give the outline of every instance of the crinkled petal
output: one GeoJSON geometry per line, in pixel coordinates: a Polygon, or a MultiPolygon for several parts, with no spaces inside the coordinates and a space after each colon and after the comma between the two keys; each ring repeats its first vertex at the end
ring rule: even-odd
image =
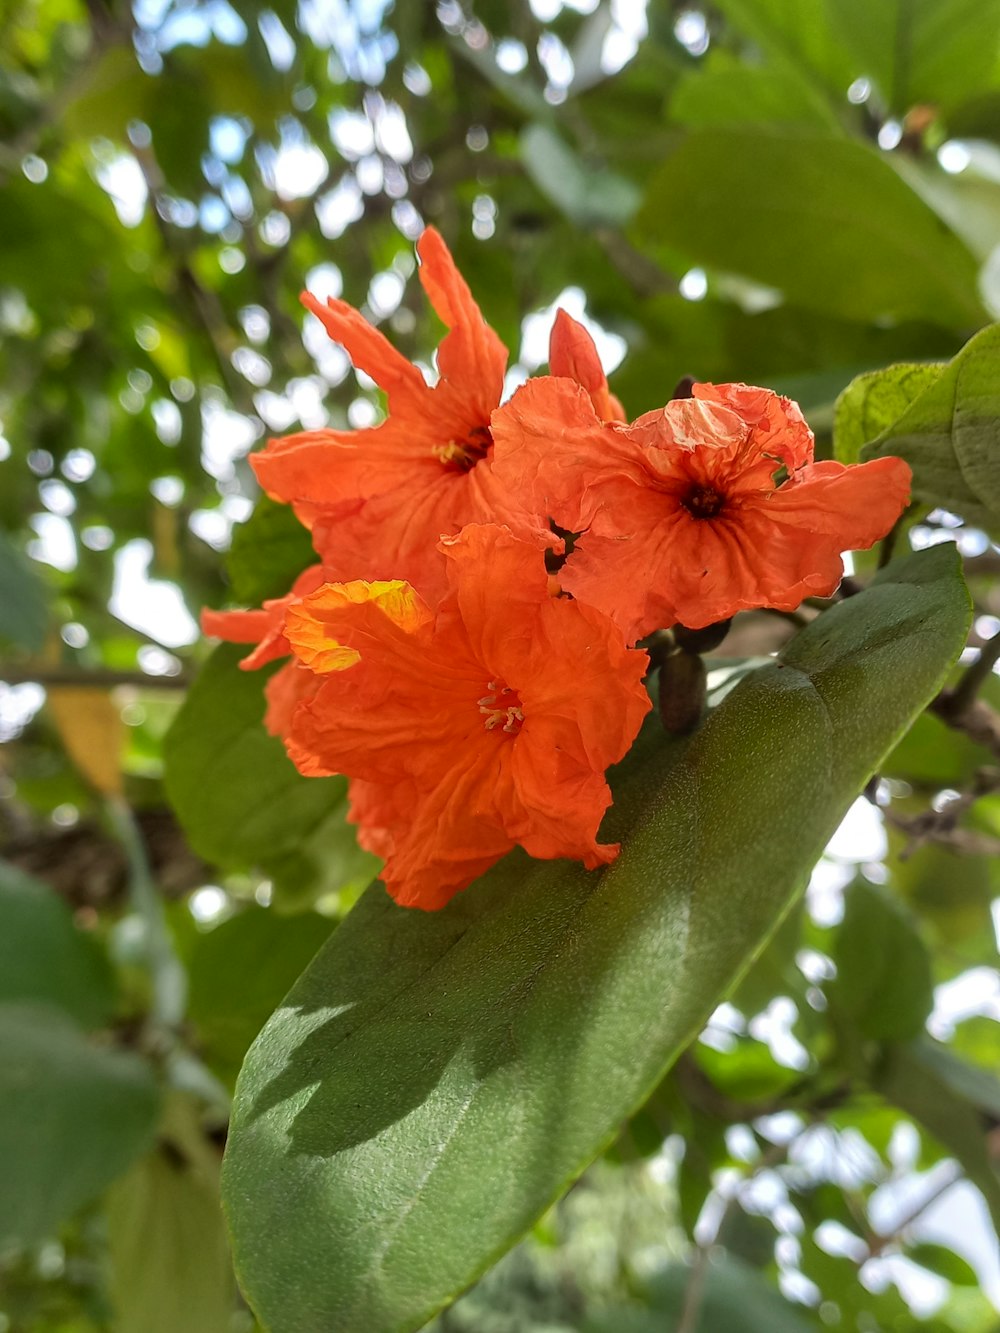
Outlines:
{"type": "Polygon", "coordinates": [[[752,429],[754,450],[779,459],[791,472],[811,462],[813,457],[814,439],[798,405],[791,400],[766,389],[740,383],[720,384],[696,383],[691,390],[696,401],[720,404],[736,413],[752,429]]]}
{"type": "Polygon", "coordinates": [[[626,428],[604,423],[597,417],[587,391],[567,379],[542,376],[523,385],[506,404],[493,414],[492,431],[494,440],[493,471],[499,483],[526,510],[543,519],[551,519],[568,532],[579,532],[589,527],[605,502],[600,487],[610,474],[641,486],[649,477],[641,452],[630,440],[626,428]]]}

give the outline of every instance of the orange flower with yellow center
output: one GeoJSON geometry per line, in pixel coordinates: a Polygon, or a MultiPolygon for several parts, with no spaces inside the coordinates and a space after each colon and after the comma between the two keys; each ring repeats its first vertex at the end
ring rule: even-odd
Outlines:
{"type": "Polygon", "coordinates": [[[885,458],[855,466],[813,461],[813,438],[796,404],[769,391],[740,384],[695,384],[692,399],[675,400],[629,424],[599,418],[590,395],[565,377],[530,380],[493,418],[494,474],[508,500],[576,537],[559,579],[574,596],[612,616],[630,643],[674,622],[698,629],[752,608],[794,609],[808,596],[830,596],[843,576],[842,551],[869,547],[890,530],[909,500],[910,468],[901,459],[885,458]]]}
{"type": "Polygon", "coordinates": [[[391,894],[403,904],[436,909],[518,843],[536,858],[573,857],[592,868],[612,861],[618,848],[597,843],[598,826],[611,798],[604,771],[625,755],[650,705],[641,681],[648,664],[645,654],[626,648],[614,624],[597,610],[553,593],[540,543],[518,539],[505,526],[468,526],[459,537],[442,542],[450,591],[435,611],[403,580],[328,584],[288,608],[284,631],[297,659],[323,682],[294,712],[286,744],[294,761],[309,771],[343,772],[352,778],[353,813],[365,844],[385,856],[384,880],[391,894]]]}

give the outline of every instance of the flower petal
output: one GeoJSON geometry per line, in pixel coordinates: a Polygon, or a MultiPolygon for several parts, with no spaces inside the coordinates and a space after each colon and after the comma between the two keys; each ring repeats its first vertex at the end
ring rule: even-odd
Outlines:
{"type": "Polygon", "coordinates": [[[369,323],[361,313],[342,300],[330,297],[324,302],[304,291],[300,297],[302,304],[321,321],[330,337],[344,347],[355,367],[370,375],[387,393],[391,410],[404,406],[415,396],[419,396],[426,386],[421,372],[400,353],[379,330],[369,323]]]}
{"type": "Polygon", "coordinates": [[[507,349],[485,320],[442,237],[434,227],[429,227],[422,233],[416,247],[421,261],[419,277],[432,306],[450,331],[440,343],[437,360],[442,379],[453,383],[472,406],[478,418],[486,417],[500,400],[507,361],[507,349]]]}
{"type": "Polygon", "coordinates": [[[619,400],[611,392],[594,341],[586,328],[562,309],[558,309],[550,336],[549,367],[552,376],[570,378],[583,387],[590,396],[597,415],[603,420],[625,420],[625,413],[619,400]]]}

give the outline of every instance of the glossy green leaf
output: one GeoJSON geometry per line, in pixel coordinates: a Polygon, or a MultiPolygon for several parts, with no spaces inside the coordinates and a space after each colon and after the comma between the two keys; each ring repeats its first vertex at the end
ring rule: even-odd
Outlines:
{"type": "Polygon", "coordinates": [[[378,887],[369,891],[324,948],[252,1047],[239,1082],[224,1175],[224,1190],[243,1287],[271,1333],[415,1329],[505,1250],[611,1139],[761,947],[791,903],[843,812],[905,726],[934,693],[965,638],[969,609],[952,550],[937,548],[886,569],[876,587],[829,610],[794,640],[782,659],[744,677],[689,741],[645,745],[639,761],[625,767],[608,833],[625,837],[621,858],[601,874],[513,855],[439,913],[401,910],[378,887]]]}
{"type": "Polygon", "coordinates": [[[627,222],[638,208],[641,196],[636,186],[629,180],[605,167],[591,166],[580,158],[553,129],[540,123],[533,123],[521,134],[520,152],[528,172],[540,190],[575,223],[583,227],[602,225],[619,226],[627,222]]]}
{"type": "Polygon", "coordinates": [[[42,579],[26,556],[19,551],[4,532],[0,529],[0,638],[32,651],[38,651],[44,642],[48,621],[46,590],[42,579]]]}
{"type": "Polygon", "coordinates": [[[195,850],[209,861],[227,868],[259,867],[278,876],[292,864],[298,890],[308,885],[317,893],[367,885],[377,870],[377,860],[358,849],[352,828],[346,822],[346,784],[342,778],[302,778],[287,757],[280,742],[263,730],[264,687],[270,671],[243,672],[236,665],[247,649],[223,644],[209,659],[190,692],[167,737],[164,748],[166,785],[173,805],[195,850]]]}
{"type": "Polygon", "coordinates": [[[69,909],[48,886],[28,876],[7,863],[0,860],[0,1003],[39,1000],[65,1010],[84,1027],[96,1027],[107,1021],[115,1006],[115,993],[110,967],[95,940],[76,927],[69,909]]]}
{"type": "Polygon", "coordinates": [[[873,149],[858,141],[809,133],[707,128],[690,134],[654,174],[637,223],[640,235],[651,245],[672,247],[696,263],[737,273],[776,288],[798,305],[852,318],[926,319],[960,329],[979,325],[984,317],[976,289],[977,263],[961,242],[873,149]],[[734,208],[740,225],[733,225],[734,208]]]}
{"type": "Polygon", "coordinates": [[[837,935],[834,951],[837,974],[826,990],[836,1014],[846,1019],[861,1036],[875,1040],[906,1040],[919,1034],[933,1006],[933,983],[930,956],[909,914],[891,894],[858,879],[846,894],[844,918],[837,935]]]}
{"type": "Polygon", "coordinates": [[[94,1198],[149,1145],[158,1113],[159,1093],[151,1067],[136,1056],[93,1044],[67,1016],[50,1007],[28,1004],[0,1005],[0,1238],[29,1243],[43,1238],[78,1207],[94,1198]]]}
{"type": "Polygon", "coordinates": [[[1000,532],[1000,324],[995,324],[977,334],[947,366],[912,400],[904,412],[865,445],[860,454],[862,460],[896,454],[907,460],[913,469],[913,496],[919,500],[955,511],[968,521],[995,533],[1000,532]]]}

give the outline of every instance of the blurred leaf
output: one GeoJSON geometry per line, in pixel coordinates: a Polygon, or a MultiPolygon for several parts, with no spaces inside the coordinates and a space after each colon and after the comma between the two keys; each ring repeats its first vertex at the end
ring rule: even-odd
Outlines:
{"type": "Polygon", "coordinates": [[[801,73],[750,65],[730,52],[713,47],[696,70],[690,71],[679,83],[670,101],[671,118],[681,124],[693,127],[787,122],[816,126],[823,129],[837,129],[837,120],[828,102],[801,73]]]}
{"type": "Polygon", "coordinates": [[[94,1046],[66,1015],[42,1005],[7,1004],[0,1006],[0,1181],[0,1238],[28,1243],[43,1239],[78,1207],[94,1198],[148,1146],[157,1117],[159,1094],[150,1066],[136,1056],[94,1046]]]}
{"type": "Polygon", "coordinates": [[[258,498],[253,514],[247,521],[235,527],[227,567],[232,587],[232,599],[241,605],[257,606],[267,599],[282,596],[288,592],[298,575],[318,561],[308,532],[295,516],[290,506],[278,503],[263,495],[258,498]]]}
{"type": "Polygon", "coordinates": [[[240,1077],[224,1173],[225,1194],[242,1280],[261,1318],[281,1333],[309,1322],[349,1329],[415,1329],[514,1242],[595,1155],[650,1092],[784,914],[846,808],[893,741],[938,687],[966,635],[967,603],[952,551],[936,548],[888,568],[872,588],[825,613],[788,646],[784,658],[744,677],[688,743],[666,743],[624,769],[608,834],[625,838],[620,860],[599,875],[570,864],[532,864],[516,853],[438,913],[407,911],[372,889],[347,917],[254,1044],[240,1077]]]}
{"type": "Polygon", "coordinates": [[[46,700],[66,749],[76,766],[98,792],[105,796],[120,796],[123,789],[121,758],[125,729],[120,710],[109,690],[98,687],[61,685],[47,688],[46,700]]]}
{"type": "Polygon", "coordinates": [[[189,1018],[197,1026],[200,1052],[215,1070],[234,1080],[251,1042],[330,933],[334,922],[313,912],[287,918],[254,905],[197,938],[189,958],[189,1018]]]}
{"type": "Polygon", "coordinates": [[[218,1196],[218,1165],[205,1144],[198,1150],[198,1129],[190,1110],[183,1105],[173,1108],[173,1119],[186,1112],[189,1123],[173,1134],[169,1118],[155,1150],[135,1164],[130,1172],[111,1189],[108,1201],[108,1223],[116,1333],[221,1333],[230,1328],[235,1294],[227,1241],[218,1196]],[[196,1156],[190,1156],[192,1141],[196,1156]]]}
{"type": "Polygon", "coordinates": [[[830,13],[835,17],[842,40],[853,50],[864,73],[876,84],[884,110],[902,115],[917,103],[948,107],[995,85],[1000,58],[995,35],[1000,29],[1000,3],[996,0],[884,0],[874,7],[863,0],[827,0],[830,13]]]}
{"type": "Polygon", "coordinates": [[[590,166],[567,145],[556,131],[537,121],[526,128],[520,137],[520,150],[525,166],[538,188],[572,221],[581,227],[622,226],[632,217],[640,203],[641,193],[630,180],[606,168],[590,166]]]}
{"type": "Polygon", "coordinates": [[[939,377],[944,366],[936,363],[896,364],[885,370],[874,371],[856,377],[837,399],[834,424],[834,451],[837,459],[845,463],[857,463],[863,445],[875,439],[902,415],[918,395],[939,377]]]}
{"type": "MultiPolygon", "coordinates": [[[[765,1277],[739,1258],[727,1257],[721,1260],[710,1261],[704,1289],[690,1333],[810,1333],[816,1327],[805,1311],[785,1300],[765,1277]]],[[[613,1311],[590,1318],[584,1323],[584,1333],[659,1333],[678,1328],[692,1276],[690,1265],[675,1264],[655,1275],[646,1285],[645,1294],[650,1306],[648,1311],[613,1311]]]]}
{"type": "Polygon", "coordinates": [[[933,985],[930,956],[908,913],[889,893],[860,879],[855,881],[846,894],[844,918],[836,937],[833,955],[838,974],[826,987],[832,1007],[863,1037],[875,1040],[906,1040],[919,1034],[933,1006],[933,985]]]}
{"type": "Polygon", "coordinates": [[[33,879],[0,860],[0,1005],[15,1001],[41,1001],[63,1009],[85,1028],[96,1028],[107,1022],[113,1012],[116,997],[110,967],[96,940],[76,927],[69,909],[47,885],[33,879]]]}
{"type": "Polygon", "coordinates": [[[840,39],[838,26],[829,10],[828,0],[717,0],[717,7],[785,73],[798,79],[810,90],[822,88],[839,101],[857,72],[849,51],[840,39]]]}
{"type": "Polygon", "coordinates": [[[279,740],[268,735],[263,727],[264,687],[270,672],[241,672],[236,665],[246,647],[224,644],[211,654],[165,739],[164,753],[166,789],[194,850],[222,868],[245,869],[258,866],[268,873],[293,866],[296,888],[303,896],[312,885],[324,892],[367,884],[376,872],[377,860],[358,849],[352,828],[346,823],[346,782],[340,778],[304,778],[293,766],[279,740]]]}
{"type": "Polygon", "coordinates": [[[7,640],[30,651],[38,652],[43,645],[48,624],[47,592],[43,580],[28,558],[15,547],[8,536],[0,528],[0,640],[7,640]]]}
{"type": "Polygon", "coordinates": [[[979,1279],[977,1273],[968,1262],[950,1249],[942,1245],[929,1242],[922,1242],[906,1248],[907,1258],[952,1283],[963,1286],[979,1286],[979,1279]]]}
{"type": "Polygon", "coordinates": [[[905,411],[865,445],[860,454],[863,460],[895,454],[906,459],[914,470],[913,496],[931,505],[951,509],[971,523],[1000,534],[1000,325],[995,324],[977,334],[947,366],[912,400],[905,411]]]}
{"type": "Polygon", "coordinates": [[[1000,1181],[987,1136],[1000,1119],[1000,1079],[961,1060],[939,1044],[923,1038],[918,1041],[891,1047],[883,1065],[876,1071],[874,1084],[887,1099],[896,1104],[932,1135],[959,1161],[971,1181],[982,1191],[996,1226],[1000,1226],[1000,1181]]]}
{"type": "Polygon", "coordinates": [[[976,290],[977,262],[959,241],[875,151],[860,142],[808,133],[709,128],[691,133],[655,173],[637,221],[640,234],[653,246],[672,246],[696,263],[738,273],[778,289],[797,304],[851,318],[927,319],[961,329],[979,325],[985,317],[976,290]],[[734,201],[738,201],[739,226],[733,226],[734,201]]]}
{"type": "Polygon", "coordinates": [[[939,790],[943,787],[961,788],[973,775],[976,769],[989,762],[990,754],[988,750],[972,741],[966,734],[949,726],[935,715],[928,712],[921,715],[886,760],[882,770],[884,775],[939,790]]]}
{"type": "MultiPolygon", "coordinates": [[[[932,924],[939,938],[954,948],[984,935],[989,942],[985,961],[994,961],[996,956],[991,914],[991,900],[996,894],[991,875],[991,858],[961,854],[949,848],[929,843],[919,848],[904,860],[894,857],[892,868],[892,883],[921,918],[932,924]]],[[[904,841],[903,835],[890,830],[890,847],[900,848],[904,841]]]]}

